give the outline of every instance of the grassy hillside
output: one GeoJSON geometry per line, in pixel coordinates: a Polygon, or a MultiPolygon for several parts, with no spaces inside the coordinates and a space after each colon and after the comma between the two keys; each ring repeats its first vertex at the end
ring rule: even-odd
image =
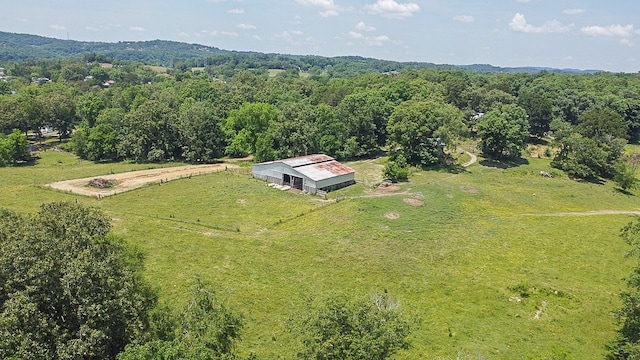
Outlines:
{"type": "Polygon", "coordinates": [[[612,338],[615,326],[612,313],[619,305],[618,293],[624,288],[623,279],[634,265],[624,257],[627,249],[617,234],[622,226],[633,219],[632,215],[616,214],[611,211],[640,211],[638,196],[621,194],[610,184],[583,183],[570,180],[556,171],[554,179],[539,176],[541,170],[551,171],[546,160],[532,158],[520,167],[502,168],[483,160],[456,174],[445,172],[419,172],[397,189],[376,190],[380,161],[363,161],[351,164],[357,171],[358,184],[331,194],[332,199],[346,194],[345,201],[322,201],[315,197],[283,192],[267,187],[264,182],[232,173],[217,173],[152,186],[99,201],[40,188],[40,184],[63,179],[148,168],[149,165],[119,164],[92,164],[63,153],[48,151],[34,167],[0,168],[0,205],[22,211],[34,211],[40,203],[59,200],[76,201],[101,208],[112,217],[115,231],[147,254],[146,274],[167,302],[180,306],[195,275],[213,283],[231,306],[245,315],[246,323],[239,349],[242,354],[252,352],[265,359],[291,358],[297,347],[293,335],[286,332],[288,317],[302,307],[306,296],[328,292],[367,294],[387,290],[401,301],[403,309],[413,318],[412,349],[399,354],[397,359],[489,358],[493,359],[602,358],[605,343],[612,338]]]}

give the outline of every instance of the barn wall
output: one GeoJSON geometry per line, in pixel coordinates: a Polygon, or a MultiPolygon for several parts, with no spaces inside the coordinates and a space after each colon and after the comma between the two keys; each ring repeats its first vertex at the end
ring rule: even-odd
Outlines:
{"type": "Polygon", "coordinates": [[[257,178],[281,185],[283,184],[283,175],[286,174],[293,176],[298,177],[303,179],[303,190],[311,193],[315,193],[317,188],[316,182],[300,173],[293,168],[285,164],[278,162],[272,162],[274,163],[256,164],[252,166],[252,175],[257,178]]]}
{"type": "Polygon", "coordinates": [[[321,180],[317,182],[317,189],[327,189],[331,190],[347,186],[355,183],[355,176],[354,172],[349,174],[346,174],[326,179],[321,180]]]}
{"type": "Polygon", "coordinates": [[[266,163],[256,164],[252,166],[252,176],[262,179],[272,183],[283,185],[283,175],[286,174],[293,176],[298,177],[303,179],[303,190],[309,193],[315,194],[319,190],[329,191],[348,186],[355,183],[355,174],[351,173],[315,181],[299,172],[294,168],[281,162],[276,161],[266,163]]]}

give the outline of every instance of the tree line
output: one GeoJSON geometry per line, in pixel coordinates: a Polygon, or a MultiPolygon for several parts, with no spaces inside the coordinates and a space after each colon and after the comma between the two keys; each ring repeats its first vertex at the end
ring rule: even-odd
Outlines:
{"type": "Polygon", "coordinates": [[[211,162],[223,156],[241,157],[251,154],[259,161],[323,152],[340,159],[362,158],[385,152],[395,158],[400,154],[409,166],[447,165],[449,153],[466,137],[476,137],[485,156],[500,160],[517,159],[528,142],[535,139],[554,140],[553,165],[576,177],[612,177],[624,170],[623,147],[628,141],[637,142],[640,137],[640,80],[637,75],[604,73],[584,75],[547,73],[485,74],[458,71],[410,70],[399,73],[370,73],[348,77],[335,77],[327,75],[301,76],[298,70],[281,72],[277,76],[242,69],[230,76],[208,72],[176,69],[160,74],[139,63],[116,62],[112,64],[66,59],[8,64],[5,70],[11,75],[6,82],[0,82],[0,128],[5,134],[17,129],[25,133],[49,126],[57,130],[61,138],[71,137],[69,148],[82,158],[97,161],[185,161],[195,163],[211,162]]]}

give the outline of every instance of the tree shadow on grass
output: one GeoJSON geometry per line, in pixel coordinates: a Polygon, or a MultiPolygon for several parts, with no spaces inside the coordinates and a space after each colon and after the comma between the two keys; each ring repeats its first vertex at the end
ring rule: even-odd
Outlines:
{"type": "Polygon", "coordinates": [[[549,140],[536,136],[530,136],[528,143],[532,145],[549,145],[549,140]]]}
{"type": "Polygon", "coordinates": [[[479,164],[483,166],[495,168],[505,169],[517,167],[529,164],[528,160],[524,158],[519,158],[515,159],[505,159],[501,160],[493,159],[486,159],[479,161],[479,164]]]}
{"type": "Polygon", "coordinates": [[[617,187],[613,190],[624,195],[631,196],[635,196],[634,193],[630,192],[629,190],[625,190],[621,188],[617,187]]]}
{"type": "Polygon", "coordinates": [[[574,178],[570,177],[570,179],[574,180],[580,183],[591,184],[600,185],[604,185],[605,183],[605,181],[603,179],[594,177],[582,178],[574,178]]]}

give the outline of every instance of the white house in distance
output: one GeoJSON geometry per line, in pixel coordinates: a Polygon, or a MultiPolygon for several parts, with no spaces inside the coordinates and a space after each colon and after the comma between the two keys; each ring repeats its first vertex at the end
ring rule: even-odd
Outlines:
{"type": "Polygon", "coordinates": [[[355,183],[355,170],[344,165],[327,155],[321,154],[314,154],[303,156],[260,163],[253,165],[252,170],[253,177],[263,179],[267,181],[281,185],[288,185],[293,188],[315,194],[319,191],[329,191],[348,186],[355,183]]]}

